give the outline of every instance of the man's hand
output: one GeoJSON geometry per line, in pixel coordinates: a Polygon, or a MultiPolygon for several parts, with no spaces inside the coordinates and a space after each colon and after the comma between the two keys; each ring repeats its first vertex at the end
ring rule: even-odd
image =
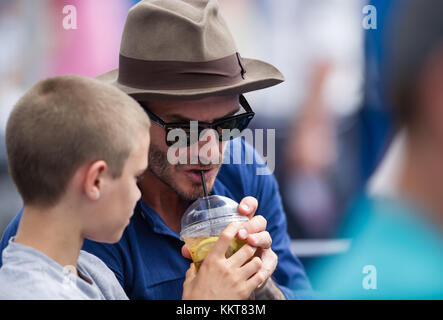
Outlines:
{"type": "MultiPolygon", "coordinates": [[[[257,288],[259,292],[264,290],[261,290],[273,273],[278,263],[278,256],[271,250],[272,239],[270,235],[266,230],[267,223],[266,219],[261,216],[254,216],[258,206],[258,201],[254,198],[249,196],[242,199],[239,205],[238,210],[239,213],[247,216],[250,220],[242,225],[237,234],[237,238],[241,240],[247,240],[249,246],[256,248],[255,256],[260,258],[261,262],[261,267],[257,272],[256,276],[259,281],[257,288]]],[[[191,259],[191,255],[185,245],[182,248],[182,253],[184,257],[191,259]]]]}
{"type": "Polygon", "coordinates": [[[262,281],[261,277],[258,273],[262,265],[261,259],[253,256],[257,249],[246,244],[229,258],[225,258],[225,253],[240,227],[239,224],[231,223],[223,232],[202,263],[197,274],[193,263],[186,274],[186,279],[183,286],[183,299],[209,299],[213,300],[220,299],[247,299],[262,281]]]}
{"type": "Polygon", "coordinates": [[[262,267],[258,273],[263,281],[261,283],[258,288],[259,290],[264,285],[274,272],[278,262],[278,258],[271,248],[272,240],[270,233],[266,231],[267,221],[263,216],[254,216],[255,213],[258,207],[258,203],[255,198],[250,196],[242,199],[239,205],[238,212],[249,217],[251,220],[243,224],[237,235],[240,240],[244,240],[247,239],[249,245],[259,248],[255,254],[262,260],[262,267]]]}

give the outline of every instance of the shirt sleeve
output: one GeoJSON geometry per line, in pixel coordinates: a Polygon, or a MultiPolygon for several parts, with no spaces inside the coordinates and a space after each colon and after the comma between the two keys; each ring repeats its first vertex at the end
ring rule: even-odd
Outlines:
{"type": "Polygon", "coordinates": [[[96,284],[99,288],[106,300],[129,300],[123,289],[121,285],[117,279],[115,273],[111,270],[106,265],[102,260],[91,254],[86,252],[81,252],[81,258],[83,263],[87,264],[88,268],[88,272],[96,284]]]}
{"type": "Polygon", "coordinates": [[[125,280],[121,254],[119,250],[118,244],[112,244],[100,243],[93,241],[85,239],[82,249],[83,250],[97,257],[110,269],[111,269],[120,284],[122,288],[125,288],[125,280]]]}
{"type": "MultiPolygon", "coordinates": [[[[287,230],[287,226],[286,215],[283,208],[281,196],[279,190],[278,184],[273,173],[267,170],[267,174],[257,174],[257,168],[261,166],[263,172],[263,166],[257,165],[253,165],[248,168],[255,171],[248,174],[251,180],[249,184],[251,187],[249,194],[257,198],[259,204],[256,215],[262,215],[267,221],[267,230],[270,234],[272,238],[272,250],[278,255],[278,264],[274,272],[273,277],[277,285],[281,290],[287,299],[295,299],[308,298],[312,295],[312,291],[310,283],[307,277],[303,266],[300,261],[290,250],[290,239],[287,230]]],[[[260,157],[254,150],[255,157],[260,157]]],[[[247,149],[253,147],[246,145],[247,149]]]]}

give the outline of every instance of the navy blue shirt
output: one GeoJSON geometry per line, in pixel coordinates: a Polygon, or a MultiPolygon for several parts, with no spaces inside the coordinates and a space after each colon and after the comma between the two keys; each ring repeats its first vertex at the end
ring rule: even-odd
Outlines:
{"type": "MultiPolygon", "coordinates": [[[[181,253],[181,248],[184,242],[180,240],[179,235],[168,227],[156,212],[141,200],[136,205],[134,214],[120,241],[115,244],[106,244],[85,240],[83,249],[101,258],[115,274],[130,299],[181,299],[186,272],[189,267],[191,261],[183,257],[181,253]]],[[[230,164],[223,164],[214,184],[213,194],[225,196],[239,202],[246,196],[252,196],[257,198],[259,205],[255,215],[262,215],[267,221],[267,230],[273,239],[272,248],[278,257],[278,264],[273,276],[274,280],[288,299],[302,298],[309,294],[311,287],[301,263],[290,251],[290,240],[286,228],[286,219],[276,181],[274,175],[257,175],[256,168],[264,167],[255,161],[257,155],[251,146],[242,142],[242,157],[245,161],[245,152],[254,155],[253,164],[233,164],[233,143],[230,143],[230,164]]],[[[21,215],[21,211],[13,220],[5,231],[1,241],[1,251],[6,246],[10,237],[15,235],[21,215]]]]}

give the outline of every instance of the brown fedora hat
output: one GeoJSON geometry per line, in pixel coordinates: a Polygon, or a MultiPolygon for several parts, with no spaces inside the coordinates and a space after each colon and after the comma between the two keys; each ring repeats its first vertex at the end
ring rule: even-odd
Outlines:
{"type": "Polygon", "coordinates": [[[198,99],[208,96],[238,94],[273,86],[284,81],[284,76],[273,66],[260,60],[242,58],[237,50],[232,36],[225,21],[222,17],[216,0],[144,0],[132,7],[128,13],[122,37],[119,61],[119,68],[98,76],[97,79],[111,84],[139,100],[175,100],[198,99]]]}

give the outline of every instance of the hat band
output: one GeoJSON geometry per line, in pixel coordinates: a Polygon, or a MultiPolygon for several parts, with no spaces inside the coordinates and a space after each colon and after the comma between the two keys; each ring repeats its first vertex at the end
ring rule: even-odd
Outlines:
{"type": "Polygon", "coordinates": [[[168,61],[158,61],[144,60],[127,57],[120,54],[119,61],[119,69],[118,82],[126,86],[140,89],[163,90],[198,89],[225,86],[233,85],[239,83],[244,77],[245,70],[239,54],[235,54],[222,58],[210,61],[200,62],[168,61]]]}

